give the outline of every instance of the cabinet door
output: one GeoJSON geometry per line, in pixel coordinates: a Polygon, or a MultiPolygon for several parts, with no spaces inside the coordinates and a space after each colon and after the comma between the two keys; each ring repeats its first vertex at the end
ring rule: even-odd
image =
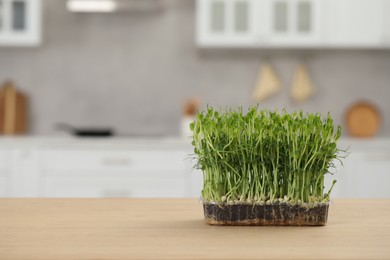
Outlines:
{"type": "Polygon", "coordinates": [[[256,11],[257,1],[253,0],[197,0],[197,44],[202,47],[229,46],[233,47],[238,46],[252,46],[256,43],[255,23],[257,18],[256,11]]]}
{"type": "Polygon", "coordinates": [[[321,35],[321,22],[323,14],[321,11],[322,0],[273,0],[268,3],[271,5],[267,9],[270,10],[271,15],[268,19],[269,30],[271,36],[268,43],[272,46],[279,47],[307,47],[320,45],[321,35]]]}
{"type": "Polygon", "coordinates": [[[31,46],[38,45],[41,40],[41,0],[0,0],[0,46],[31,46]]]}
{"type": "Polygon", "coordinates": [[[376,151],[363,151],[355,152],[354,155],[356,167],[354,172],[350,172],[349,181],[349,185],[354,188],[350,188],[350,196],[360,198],[390,198],[390,191],[389,187],[390,179],[390,150],[380,150],[376,151]]]}
{"type": "Polygon", "coordinates": [[[390,198],[390,189],[387,187],[390,182],[390,153],[389,144],[374,144],[369,141],[367,143],[353,142],[348,149],[349,155],[344,159],[342,167],[336,160],[337,168],[337,174],[334,176],[327,176],[326,189],[329,189],[331,183],[331,179],[336,178],[338,182],[333,190],[331,197],[336,198],[342,197],[345,198],[390,198]]]}
{"type": "Polygon", "coordinates": [[[384,47],[389,48],[390,48],[390,1],[386,0],[383,0],[383,8],[384,18],[382,22],[382,25],[384,29],[383,43],[384,47]]]}
{"type": "Polygon", "coordinates": [[[330,195],[331,199],[336,198],[344,198],[349,197],[351,186],[350,188],[349,182],[349,178],[353,177],[354,169],[353,158],[349,157],[348,160],[343,161],[343,164],[340,163],[340,161],[336,160],[333,161],[335,168],[330,169],[330,173],[325,176],[325,188],[324,192],[327,193],[330,189],[334,180],[337,180],[337,182],[334,186],[330,195]],[[352,177],[351,175],[352,172],[352,177]]]}
{"type": "Polygon", "coordinates": [[[44,170],[42,182],[42,196],[49,197],[190,197],[199,190],[194,190],[197,186],[192,183],[189,168],[185,160],[188,154],[187,150],[145,149],[140,148],[136,150],[86,149],[54,149],[46,151],[42,164],[44,170]]]}
{"type": "Polygon", "coordinates": [[[35,197],[39,196],[40,187],[39,184],[41,180],[40,171],[40,153],[38,149],[22,148],[17,148],[7,151],[7,162],[9,169],[9,174],[8,178],[9,182],[8,191],[8,197],[35,197]]]}
{"type": "Polygon", "coordinates": [[[326,45],[330,47],[378,47],[383,45],[384,13],[383,8],[384,0],[341,0],[326,0],[326,18],[326,45]]]}
{"type": "Polygon", "coordinates": [[[0,150],[0,197],[6,197],[8,194],[7,190],[8,178],[8,172],[6,164],[5,156],[5,152],[6,151],[0,150]]]}
{"type": "Polygon", "coordinates": [[[0,197],[7,197],[6,186],[7,180],[4,176],[0,176],[0,197]]]}
{"type": "Polygon", "coordinates": [[[138,172],[139,177],[132,177],[127,174],[118,172],[114,172],[111,176],[107,176],[97,175],[88,177],[86,176],[50,176],[44,179],[44,197],[120,197],[143,198],[185,197],[189,197],[188,190],[188,184],[183,172],[177,173],[175,178],[165,178],[154,172],[138,172]]]}

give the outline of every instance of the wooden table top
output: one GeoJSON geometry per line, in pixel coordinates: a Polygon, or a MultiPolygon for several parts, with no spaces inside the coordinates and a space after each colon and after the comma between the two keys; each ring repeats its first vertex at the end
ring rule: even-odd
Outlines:
{"type": "Polygon", "coordinates": [[[390,200],[337,200],[331,205],[327,226],[321,227],[240,227],[210,226],[204,223],[202,206],[196,199],[0,199],[0,259],[176,259],[390,259],[390,200]]]}

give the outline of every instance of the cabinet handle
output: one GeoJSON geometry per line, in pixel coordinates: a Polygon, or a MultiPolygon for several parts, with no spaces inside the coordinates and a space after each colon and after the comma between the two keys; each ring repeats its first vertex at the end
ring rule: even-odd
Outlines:
{"type": "Polygon", "coordinates": [[[130,192],[127,190],[106,190],[102,192],[102,197],[107,197],[111,198],[115,197],[119,198],[126,197],[131,197],[131,192],[130,192]]]}
{"type": "Polygon", "coordinates": [[[108,166],[127,166],[131,164],[131,160],[128,158],[106,158],[101,160],[101,164],[108,166]]]}

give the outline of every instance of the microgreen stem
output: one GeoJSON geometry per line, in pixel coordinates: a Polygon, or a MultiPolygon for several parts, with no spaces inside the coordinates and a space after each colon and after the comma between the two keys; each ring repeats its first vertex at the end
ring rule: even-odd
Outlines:
{"type": "Polygon", "coordinates": [[[312,203],[328,201],[335,182],[328,192],[324,194],[324,179],[330,168],[334,167],[333,161],[345,158],[339,153],[344,151],[337,148],[337,142],[341,135],[341,129],[339,125],[336,131],[330,114],[323,118],[318,114],[305,114],[301,112],[292,113],[262,110],[257,107],[251,107],[245,115],[242,110],[221,112],[208,107],[207,111],[197,113],[196,119],[192,124],[194,153],[197,160],[197,167],[202,170],[204,183],[202,193],[203,200],[220,203],[225,202],[258,202],[270,200],[272,202],[283,199],[287,203],[312,203]]]}

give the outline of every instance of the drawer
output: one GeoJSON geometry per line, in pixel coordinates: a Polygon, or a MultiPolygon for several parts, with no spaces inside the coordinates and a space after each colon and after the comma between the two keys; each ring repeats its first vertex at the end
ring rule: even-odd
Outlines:
{"type": "Polygon", "coordinates": [[[87,170],[73,169],[71,170],[46,170],[42,175],[43,178],[83,178],[92,179],[96,178],[109,179],[114,179],[114,180],[126,178],[137,179],[173,179],[182,178],[188,177],[189,173],[181,170],[161,170],[163,169],[154,170],[144,169],[140,170],[118,169],[89,169],[87,170]]]}
{"type": "Polygon", "coordinates": [[[44,186],[44,197],[89,197],[93,198],[106,197],[119,197],[142,198],[184,197],[188,197],[188,183],[184,178],[168,179],[160,179],[146,178],[140,179],[120,178],[116,179],[108,178],[96,178],[92,179],[88,178],[46,178],[44,186]]]}
{"type": "Polygon", "coordinates": [[[186,153],[179,151],[151,151],[147,150],[133,151],[120,151],[72,150],[63,150],[61,151],[48,151],[45,153],[43,165],[46,170],[72,171],[75,170],[128,170],[132,171],[149,170],[155,170],[157,171],[162,169],[179,170],[184,169],[185,165],[186,153]]]}

